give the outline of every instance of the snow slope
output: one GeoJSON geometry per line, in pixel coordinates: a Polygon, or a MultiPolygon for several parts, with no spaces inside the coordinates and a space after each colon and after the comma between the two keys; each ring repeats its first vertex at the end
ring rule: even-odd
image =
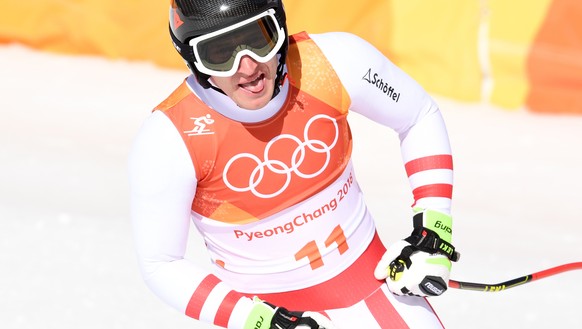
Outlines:
{"type": "MultiPolygon", "coordinates": [[[[72,57],[38,52],[16,45],[0,46],[0,328],[70,329],[89,328],[209,328],[168,308],[146,289],[138,273],[133,250],[128,217],[126,158],[133,136],[150,110],[181,82],[187,71],[160,69],[146,63],[130,63],[91,57],[72,57]]],[[[438,98],[446,119],[455,155],[455,187],[454,194],[455,244],[463,257],[453,268],[452,278],[463,281],[495,283],[565,263],[582,260],[582,117],[537,115],[523,111],[509,112],[479,104],[466,104],[438,98]]],[[[581,270],[551,277],[502,292],[490,293],[454,290],[431,301],[448,328],[582,328],[579,303],[581,270]]],[[[411,200],[394,133],[353,114],[351,118],[355,140],[354,158],[357,174],[378,223],[382,239],[387,243],[403,237],[410,232],[409,207],[411,200]]],[[[199,251],[201,241],[195,236],[189,255],[207,267],[205,253],[199,251]]]]}

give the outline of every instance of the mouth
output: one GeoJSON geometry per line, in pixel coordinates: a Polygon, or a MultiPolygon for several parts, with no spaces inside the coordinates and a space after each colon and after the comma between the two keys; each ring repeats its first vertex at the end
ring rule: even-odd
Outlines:
{"type": "Polygon", "coordinates": [[[263,91],[265,87],[265,74],[261,74],[257,76],[257,78],[251,81],[244,83],[239,84],[239,87],[248,92],[255,94],[259,93],[263,91]]]}

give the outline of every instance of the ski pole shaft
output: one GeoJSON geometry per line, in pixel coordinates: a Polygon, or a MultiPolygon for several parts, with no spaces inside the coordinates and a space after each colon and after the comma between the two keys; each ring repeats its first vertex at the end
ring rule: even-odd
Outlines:
{"type": "Polygon", "coordinates": [[[486,292],[497,292],[511,288],[544,278],[568,271],[577,270],[582,270],[582,262],[576,262],[574,263],[570,263],[554,267],[531,274],[516,278],[496,284],[491,284],[468,282],[449,280],[449,287],[452,288],[466,290],[470,290],[486,292]]]}

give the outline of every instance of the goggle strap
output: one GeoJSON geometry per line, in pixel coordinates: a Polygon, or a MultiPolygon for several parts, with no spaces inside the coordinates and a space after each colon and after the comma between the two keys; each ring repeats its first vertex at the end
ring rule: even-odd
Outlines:
{"type": "Polygon", "coordinates": [[[211,88],[216,89],[223,93],[220,89],[213,87],[208,80],[209,76],[198,71],[193,65],[195,58],[193,48],[177,39],[175,35],[172,32],[170,26],[170,35],[174,44],[178,51],[184,58],[187,62],[188,67],[192,70],[201,86],[206,89],[211,88]]]}
{"type": "Polygon", "coordinates": [[[277,69],[277,73],[275,81],[275,86],[273,94],[272,99],[278,95],[287,77],[287,73],[284,73],[285,62],[286,62],[287,49],[286,45],[283,45],[282,49],[280,52],[281,57],[280,57],[277,69]]]}
{"type": "Polygon", "coordinates": [[[196,62],[193,48],[188,44],[183,43],[172,33],[171,26],[170,27],[170,34],[175,47],[176,47],[179,53],[189,62],[196,62]]]}

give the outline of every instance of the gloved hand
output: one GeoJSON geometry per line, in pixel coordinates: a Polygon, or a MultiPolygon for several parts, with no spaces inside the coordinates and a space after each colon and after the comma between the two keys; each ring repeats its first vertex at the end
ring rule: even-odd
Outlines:
{"type": "Polygon", "coordinates": [[[451,243],[452,233],[452,219],[449,215],[433,210],[419,210],[413,217],[414,229],[409,237],[395,243],[389,247],[376,267],[374,275],[379,280],[385,280],[391,292],[397,295],[413,295],[422,297],[439,296],[447,290],[451,267],[451,261],[457,261],[460,256],[451,243]]]}
{"type": "Polygon", "coordinates": [[[269,303],[262,301],[255,296],[253,300],[254,305],[246,321],[244,329],[254,329],[258,328],[281,329],[307,328],[314,329],[337,329],[327,317],[319,313],[313,312],[305,312],[289,311],[284,308],[275,306],[269,303]]]}

